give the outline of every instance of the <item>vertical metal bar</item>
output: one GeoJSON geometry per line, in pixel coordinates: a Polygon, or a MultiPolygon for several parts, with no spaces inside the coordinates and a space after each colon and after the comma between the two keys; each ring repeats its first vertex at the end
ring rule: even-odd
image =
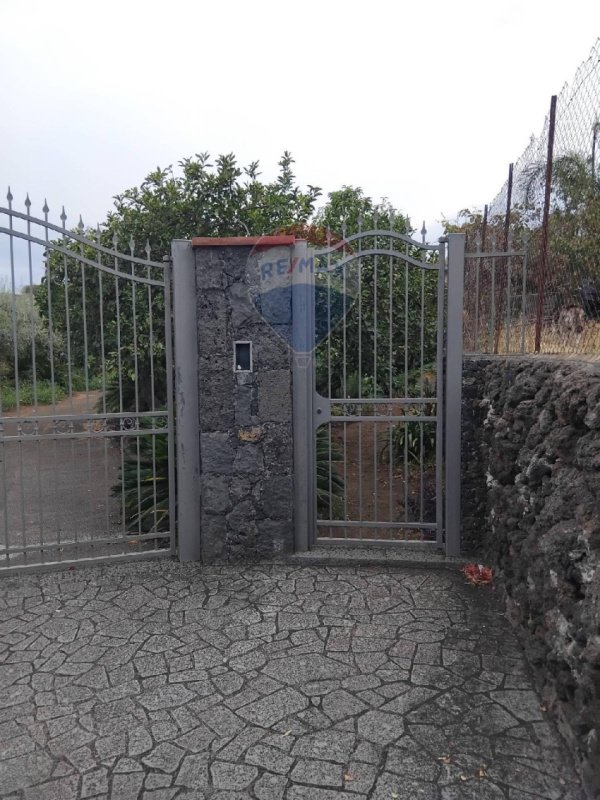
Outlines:
{"type": "MultiPolygon", "coordinates": [[[[393,249],[394,240],[390,235],[389,240],[390,255],[388,260],[389,280],[389,385],[390,413],[394,415],[393,394],[393,380],[394,376],[393,365],[393,287],[394,262],[393,249]]],[[[393,522],[393,431],[394,426],[393,423],[388,423],[388,485],[389,522],[393,522]]],[[[393,230],[393,217],[390,221],[390,229],[393,230]]]]}
{"type": "MultiPolygon", "coordinates": [[[[16,416],[20,418],[20,387],[18,363],[18,337],[16,307],[16,294],[15,275],[14,252],[13,223],[13,215],[9,213],[9,257],[11,280],[11,301],[12,323],[13,347],[14,369],[15,394],[16,400],[16,416]]],[[[12,212],[12,203],[13,197],[9,188],[7,197],[9,212],[12,212]]]]}
{"type": "MultiPolygon", "coordinates": [[[[119,258],[117,254],[117,246],[118,244],[116,232],[113,237],[115,281],[116,332],[117,336],[117,373],[120,417],[119,422],[121,432],[123,432],[125,426],[123,392],[123,378],[122,361],[120,299],[119,278],[120,269],[119,264],[119,258]]],[[[125,492],[121,490],[121,521],[122,535],[126,535],[126,515],[125,492]]],[[[119,440],[121,471],[121,475],[124,475],[125,470],[124,455],[124,436],[120,435],[119,440]]]]}
{"type": "MultiPolygon", "coordinates": [[[[70,312],[71,306],[69,300],[69,267],[67,255],[63,254],[64,299],[65,311],[65,320],[67,336],[67,376],[68,384],[67,388],[71,413],[74,414],[73,392],[72,379],[72,354],[71,341],[70,312]]],[[[62,222],[63,238],[62,242],[63,248],[68,249],[69,242],[66,230],[66,222],[67,216],[63,205],[60,218],[62,222]]],[[[71,468],[72,474],[77,474],[75,454],[75,449],[76,445],[75,440],[71,437],[70,442],[71,468]]],[[[75,542],[77,543],[79,539],[78,525],[75,525],[75,542]]],[[[73,421],[71,420],[69,427],[72,432],[73,429],[73,421]]]]}
{"type": "MultiPolygon", "coordinates": [[[[506,342],[506,353],[510,354],[510,336],[512,324],[511,318],[512,316],[511,302],[512,266],[512,259],[510,255],[507,255],[507,263],[506,267],[507,281],[507,292],[506,301],[507,305],[506,312],[506,334],[505,338],[506,342]]],[[[511,244],[510,239],[507,242],[507,252],[509,252],[509,248],[511,244]]]]}
{"type": "MultiPolygon", "coordinates": [[[[103,280],[103,273],[101,269],[97,269],[98,284],[99,304],[100,346],[101,363],[102,411],[106,415],[106,369],[105,354],[104,331],[104,303],[103,280]]],[[[103,440],[104,451],[105,519],[106,534],[110,533],[110,524],[109,511],[110,501],[108,471],[108,440],[105,436],[103,440]]],[[[96,256],[98,264],[102,266],[101,252],[97,249],[96,256]]],[[[97,244],[100,245],[100,229],[98,225],[96,236],[97,244]]]]}
{"type": "Polygon", "coordinates": [[[446,382],[447,409],[446,407],[446,552],[451,557],[460,555],[461,467],[461,421],[463,337],[463,312],[465,234],[449,234],[448,240],[448,326],[446,382]]]}
{"type": "Polygon", "coordinates": [[[312,543],[313,526],[312,511],[312,499],[315,493],[314,466],[311,456],[318,426],[312,415],[313,386],[312,377],[312,356],[311,345],[314,340],[314,329],[311,325],[311,286],[313,277],[312,264],[307,243],[303,241],[294,244],[293,257],[294,268],[291,275],[292,287],[293,412],[294,462],[294,515],[295,549],[299,552],[307,551],[312,543]]]}
{"type": "Polygon", "coordinates": [[[198,410],[198,360],[197,337],[195,261],[191,242],[174,240],[171,247],[173,266],[175,368],[175,388],[177,431],[176,443],[177,451],[177,500],[179,560],[184,561],[200,560],[201,555],[200,514],[200,444],[198,410]]]}
{"type": "Polygon", "coordinates": [[[169,515],[170,549],[171,555],[175,557],[177,550],[177,515],[176,468],[175,446],[176,442],[175,417],[174,377],[173,360],[173,319],[171,298],[172,294],[172,263],[170,259],[165,261],[164,282],[164,314],[165,336],[165,360],[167,403],[167,424],[168,474],[168,503],[169,515]]]}
{"type": "MultiPolygon", "coordinates": [[[[331,244],[331,232],[327,228],[327,351],[328,399],[332,400],[332,380],[331,357],[331,254],[330,250],[331,244]]],[[[333,520],[333,501],[332,478],[333,467],[332,460],[332,426],[330,421],[327,426],[328,446],[328,489],[329,519],[333,520]]],[[[331,527],[329,531],[331,536],[331,527]]]]}
{"type": "MultiPolygon", "coordinates": [[[[31,328],[32,372],[33,405],[36,412],[38,403],[37,390],[36,337],[33,286],[32,243],[30,237],[27,241],[28,259],[29,295],[29,308],[31,328]]],[[[42,547],[44,539],[44,526],[41,460],[41,443],[38,439],[37,445],[31,445],[36,447],[38,459],[37,480],[37,484],[39,531],[39,535],[40,547],[42,547]]],[[[31,201],[27,193],[25,204],[27,211],[27,236],[31,237],[31,222],[30,215],[31,201]]]]}
{"type": "MultiPolygon", "coordinates": [[[[479,352],[479,328],[480,322],[479,318],[480,312],[480,273],[482,264],[480,258],[475,258],[476,279],[475,284],[475,348],[475,352],[479,352]]],[[[484,205],[484,211],[482,225],[480,252],[485,252],[487,234],[488,212],[488,205],[484,205]]]]}
{"type": "MultiPolygon", "coordinates": [[[[132,296],[132,316],[133,338],[134,370],[135,398],[135,413],[139,414],[140,406],[139,369],[138,352],[137,305],[137,284],[135,270],[135,264],[132,259],[130,268],[131,270],[131,277],[130,281],[132,296]]],[[[141,441],[139,433],[135,438],[136,455],[137,459],[136,465],[137,481],[137,508],[138,532],[142,534],[141,519],[141,453],[140,451],[141,441]]],[[[131,237],[129,243],[131,259],[134,257],[135,243],[131,237]]],[[[143,424],[137,416],[134,425],[138,428],[143,424]]]]}
{"type": "MultiPolygon", "coordinates": [[[[28,259],[29,293],[29,305],[31,329],[32,368],[33,406],[37,409],[37,387],[36,364],[36,338],[34,310],[33,281],[32,254],[32,243],[29,237],[27,241],[28,259]]],[[[30,212],[31,202],[28,194],[25,203],[27,210],[27,236],[31,237],[31,225],[30,212]]]]}
{"type": "MultiPolygon", "coordinates": [[[[85,264],[80,260],[81,278],[82,300],[83,341],[84,347],[84,379],[86,399],[86,409],[88,413],[94,412],[90,407],[89,382],[88,334],[87,325],[86,286],[85,264]]],[[[91,437],[87,437],[87,444],[88,466],[88,484],[89,506],[90,519],[94,519],[94,505],[93,501],[94,491],[92,483],[91,437]]],[[[81,216],[78,228],[79,233],[83,236],[84,230],[83,222],[81,216]]],[[[79,247],[80,256],[84,258],[84,245],[80,242],[79,247]]],[[[91,537],[93,539],[93,530],[91,537]]]]}
{"type": "Polygon", "coordinates": [[[0,456],[2,464],[2,479],[3,501],[4,540],[5,552],[5,560],[7,565],[9,562],[9,552],[8,550],[10,542],[9,535],[10,537],[8,515],[8,493],[7,489],[8,483],[8,479],[6,467],[6,454],[7,450],[5,442],[3,441],[4,425],[0,421],[0,442],[2,445],[0,456]]]}
{"type": "Polygon", "coordinates": [[[525,341],[526,319],[526,301],[527,279],[528,246],[528,242],[527,239],[524,243],[524,251],[522,271],[522,314],[521,337],[521,354],[525,354],[525,341]]]}
{"type": "MultiPolygon", "coordinates": [[[[420,397],[424,398],[424,339],[425,317],[425,267],[421,268],[421,303],[420,326],[420,397]]],[[[419,425],[419,444],[420,448],[419,471],[419,521],[423,523],[424,491],[424,427],[422,421],[419,425]]],[[[424,220],[422,232],[424,245],[426,238],[426,229],[424,220]]],[[[425,265],[427,251],[422,250],[422,260],[425,265]]],[[[426,407],[424,405],[419,409],[420,413],[424,413],[426,407]]]]}
{"type": "MultiPolygon", "coordinates": [[[[343,266],[343,329],[342,333],[343,351],[343,395],[344,401],[347,397],[347,291],[347,273],[348,265],[343,266]]],[[[347,501],[347,489],[348,485],[347,474],[347,421],[343,422],[343,461],[344,465],[343,469],[344,491],[343,509],[344,521],[348,520],[347,501]]],[[[346,225],[344,221],[342,228],[342,260],[344,260],[346,253],[346,225]]],[[[347,539],[348,529],[344,526],[344,538],[347,539]]],[[[343,409],[344,417],[347,413],[347,406],[344,404],[343,409]]]]}
{"type": "MultiPolygon", "coordinates": [[[[358,244],[358,388],[358,399],[362,399],[362,255],[362,228],[363,218],[361,213],[358,220],[358,231],[359,235],[358,244]]],[[[363,518],[363,493],[362,470],[362,429],[363,425],[360,419],[358,425],[358,466],[359,488],[359,521],[362,522],[363,518]]],[[[359,412],[362,417],[362,406],[359,404],[359,412]]]]}
{"type": "MultiPolygon", "coordinates": [[[[501,258],[501,275],[498,310],[498,325],[495,331],[494,342],[494,353],[497,354],[499,349],[501,320],[503,313],[503,306],[506,292],[503,287],[505,274],[508,288],[508,275],[505,271],[508,267],[508,262],[501,258]]],[[[509,170],[507,186],[507,197],[504,226],[503,242],[502,244],[504,253],[508,251],[510,228],[510,216],[512,201],[513,177],[513,166],[512,162],[509,166],[509,170]]]]}
{"type": "Polygon", "coordinates": [[[540,253],[540,265],[538,276],[535,336],[535,352],[540,353],[543,316],[545,288],[548,262],[548,246],[549,218],[551,195],[555,127],[556,117],[557,95],[553,95],[551,99],[549,122],[547,157],[545,179],[545,191],[542,224],[542,235],[540,253]]]}
{"type": "MultiPolygon", "coordinates": [[[[408,352],[409,348],[408,337],[409,294],[409,283],[408,262],[405,262],[405,295],[404,324],[404,372],[405,398],[407,399],[409,395],[408,382],[408,352]]],[[[404,521],[408,523],[408,438],[409,432],[408,421],[402,423],[404,426],[404,473],[403,477],[404,483],[404,521]]],[[[408,256],[408,245],[406,245],[406,253],[408,256]]]]}
{"type": "MultiPolygon", "coordinates": [[[[307,295],[307,310],[306,315],[308,339],[308,351],[309,357],[306,364],[305,389],[307,398],[306,403],[308,409],[307,426],[307,458],[309,469],[309,484],[310,490],[308,494],[308,540],[310,544],[314,543],[316,535],[317,506],[316,499],[316,441],[313,424],[316,377],[316,360],[314,356],[316,343],[315,328],[316,330],[315,283],[314,263],[311,256],[308,260],[309,268],[307,279],[308,288],[305,290],[307,295]]],[[[307,254],[310,255],[310,249],[307,247],[307,254]]]]}
{"type": "MultiPolygon", "coordinates": [[[[152,288],[149,283],[147,287],[149,342],[148,341],[150,364],[150,412],[155,411],[155,383],[154,360],[153,324],[152,303],[152,288]]],[[[153,498],[153,513],[154,523],[153,528],[156,532],[158,526],[157,493],[156,458],[156,434],[151,434],[152,460],[152,476],[153,498]]],[[[148,262],[151,254],[149,242],[147,240],[145,249],[148,262]]],[[[146,272],[147,278],[151,280],[151,269],[148,264],[146,272]]]]}
{"type": "MultiPolygon", "coordinates": [[[[47,290],[47,303],[50,371],[51,393],[51,402],[53,415],[56,414],[56,397],[55,374],[54,345],[53,306],[52,301],[52,273],[50,261],[50,253],[48,223],[49,208],[46,199],[43,206],[44,220],[45,258],[47,290]]],[[[61,543],[61,517],[60,504],[56,504],[56,520],[55,524],[57,543],[61,543]]],[[[53,462],[54,468],[53,473],[55,488],[58,481],[57,456],[58,443],[56,439],[53,442],[53,462]]]]}
{"type": "MultiPolygon", "coordinates": [[[[488,346],[491,352],[493,352],[496,326],[496,258],[491,258],[491,287],[490,298],[491,307],[490,312],[489,335],[489,341],[488,346]]],[[[497,246],[496,237],[494,237],[494,248],[497,246]]]]}
{"type": "MultiPolygon", "coordinates": [[[[376,253],[374,257],[373,282],[373,313],[374,317],[373,334],[373,396],[375,400],[378,396],[377,373],[377,338],[378,326],[377,321],[378,299],[378,261],[376,253]]],[[[377,449],[377,426],[376,419],[378,405],[374,402],[373,413],[373,475],[374,489],[373,493],[374,511],[374,521],[378,521],[378,472],[377,449]]],[[[377,251],[378,240],[377,233],[375,229],[374,240],[374,247],[377,251]]],[[[373,227],[377,228],[377,216],[373,227]]]]}
{"type": "Polygon", "coordinates": [[[43,208],[45,227],[44,226],[45,248],[45,254],[47,294],[48,327],[51,394],[51,400],[53,415],[56,411],[55,376],[54,351],[54,336],[52,306],[52,279],[50,263],[49,235],[47,226],[48,220],[49,208],[45,199],[43,208]]]}
{"type": "Polygon", "coordinates": [[[444,458],[444,426],[445,392],[446,385],[444,369],[445,330],[446,326],[445,303],[447,269],[446,258],[446,240],[440,238],[438,256],[437,311],[436,371],[436,394],[435,398],[436,420],[436,543],[439,548],[443,548],[444,540],[444,484],[446,472],[444,458]]]}
{"type": "MultiPolygon", "coordinates": [[[[68,386],[68,393],[72,414],[73,412],[72,379],[71,337],[70,334],[70,315],[69,292],[69,281],[67,256],[63,254],[64,297],[65,311],[65,321],[67,336],[67,364],[68,386]]],[[[62,246],[67,250],[68,242],[66,231],[66,221],[67,217],[63,206],[60,218],[62,222],[63,236],[62,246]]]]}
{"type": "MultiPolygon", "coordinates": [[[[11,282],[11,298],[13,345],[14,370],[16,403],[16,416],[20,418],[21,394],[18,357],[18,334],[15,265],[14,251],[13,222],[12,214],[9,214],[9,251],[11,282]]],[[[23,463],[23,443],[20,437],[18,442],[19,462],[19,480],[22,532],[24,545],[28,545],[25,509],[25,485],[23,463]]],[[[8,199],[9,213],[12,209],[12,195],[9,188],[8,199]]],[[[22,433],[22,424],[19,420],[17,424],[18,434],[22,433]]]]}

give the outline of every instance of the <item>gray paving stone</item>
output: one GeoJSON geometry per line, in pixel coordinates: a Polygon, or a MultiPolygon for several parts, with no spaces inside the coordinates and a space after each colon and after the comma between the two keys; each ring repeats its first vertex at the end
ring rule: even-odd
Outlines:
{"type": "Polygon", "coordinates": [[[237,714],[249,722],[262,727],[269,727],[280,720],[301,710],[308,706],[308,700],[293,688],[285,688],[238,709],[237,714]]]}
{"type": "Polygon", "coordinates": [[[210,768],[213,785],[216,789],[241,790],[246,789],[254,780],[258,774],[256,767],[250,765],[229,763],[230,762],[215,761],[210,768]]]}
{"type": "Polygon", "coordinates": [[[331,720],[335,722],[350,716],[354,716],[367,710],[368,706],[361,700],[352,694],[344,690],[339,690],[328,694],[324,698],[322,702],[322,710],[331,720]]]}
{"type": "Polygon", "coordinates": [[[87,798],[106,793],[108,790],[108,770],[104,768],[99,768],[83,775],[81,789],[81,798],[87,798]]]}
{"type": "Polygon", "coordinates": [[[162,742],[149,753],[142,758],[142,763],[148,767],[170,773],[174,772],[178,767],[185,754],[184,750],[168,742],[162,742]]]}
{"type": "Polygon", "coordinates": [[[110,796],[111,800],[131,800],[137,796],[142,786],[144,779],[144,774],[140,772],[141,773],[115,774],[112,776],[110,796]]]}
{"type": "Polygon", "coordinates": [[[370,796],[370,800],[403,800],[438,800],[438,788],[433,784],[429,784],[418,781],[408,780],[392,774],[384,772],[378,779],[374,791],[370,796]]]}
{"type": "Polygon", "coordinates": [[[215,738],[215,734],[205,724],[199,724],[184,734],[175,739],[175,744],[183,749],[195,753],[207,749],[211,743],[215,738]]]}
{"type": "Polygon", "coordinates": [[[286,776],[266,772],[254,783],[254,790],[257,800],[282,800],[288,780],[286,776]]]}
{"type": "Polygon", "coordinates": [[[11,792],[29,786],[36,786],[49,778],[51,774],[53,765],[52,761],[46,753],[39,751],[21,756],[0,761],[0,786],[4,792],[11,792]]]}
{"type": "Polygon", "coordinates": [[[314,759],[327,760],[339,763],[346,763],[350,758],[356,743],[356,736],[350,732],[330,731],[323,731],[300,737],[292,749],[291,755],[314,759]]]}
{"type": "Polygon", "coordinates": [[[74,775],[45,783],[26,789],[24,795],[24,800],[77,800],[78,792],[79,776],[74,775]]]}
{"type": "Polygon", "coordinates": [[[138,698],[140,703],[148,710],[152,711],[170,708],[185,704],[194,699],[196,695],[185,687],[178,684],[163,686],[165,687],[143,694],[138,698]]]}
{"type": "Polygon", "coordinates": [[[138,727],[129,731],[128,740],[128,754],[131,756],[135,756],[140,755],[150,750],[154,746],[149,731],[144,727],[138,727]]]}
{"type": "Polygon", "coordinates": [[[118,759],[113,768],[113,773],[127,773],[143,771],[143,765],[137,760],[132,758],[124,757],[119,759],[118,759]]]}
{"type": "Polygon", "coordinates": [[[540,700],[533,691],[509,690],[504,691],[497,691],[489,693],[491,698],[505,708],[518,719],[528,722],[541,721],[545,718],[540,706],[540,700]]]}
{"type": "Polygon", "coordinates": [[[371,742],[383,745],[387,745],[396,740],[403,734],[404,728],[402,718],[396,715],[389,714],[374,710],[366,713],[358,719],[358,732],[361,737],[371,742]]]}
{"type": "Polygon", "coordinates": [[[313,786],[305,786],[295,785],[286,791],[286,800],[366,800],[366,795],[360,795],[334,789],[327,789],[317,788],[313,786]]]}
{"type": "Polygon", "coordinates": [[[320,760],[309,760],[299,759],[293,769],[290,775],[291,780],[300,783],[328,787],[342,787],[342,765],[320,760]]]}
{"type": "Polygon", "coordinates": [[[121,731],[109,736],[95,740],[95,748],[99,759],[103,761],[114,756],[122,755],[126,753],[127,745],[127,737],[125,731],[121,731]]]}
{"type": "Polygon", "coordinates": [[[163,789],[158,789],[146,791],[142,792],[142,800],[172,800],[178,792],[180,790],[177,788],[161,788],[163,789]]]}
{"type": "Polygon", "coordinates": [[[75,726],[67,732],[54,738],[49,740],[48,747],[51,753],[55,756],[59,756],[64,755],[82,746],[87,744],[95,739],[94,734],[78,726],[75,726]]]}
{"type": "Polygon", "coordinates": [[[204,753],[184,757],[178,773],[174,781],[175,785],[182,786],[192,789],[202,789],[210,787],[209,770],[209,759],[208,755],[204,753]]]}
{"type": "Polygon", "coordinates": [[[295,760],[283,754],[279,749],[261,744],[257,744],[249,748],[245,755],[245,759],[246,763],[260,767],[273,773],[286,774],[295,760]]]}
{"type": "Polygon", "coordinates": [[[378,770],[375,765],[357,761],[351,761],[344,770],[343,779],[343,786],[345,790],[354,793],[368,795],[374,784],[378,774],[378,770]]]}

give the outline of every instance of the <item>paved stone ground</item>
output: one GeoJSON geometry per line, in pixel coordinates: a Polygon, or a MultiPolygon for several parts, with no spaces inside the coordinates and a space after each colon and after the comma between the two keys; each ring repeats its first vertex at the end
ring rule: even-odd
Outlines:
{"type": "Polygon", "coordinates": [[[520,650],[489,589],[468,588],[458,572],[393,568],[261,566],[217,569],[144,562],[0,579],[0,796],[6,800],[72,800],[79,797],[121,800],[413,800],[574,799],[581,797],[569,760],[530,683],[520,650]]]}

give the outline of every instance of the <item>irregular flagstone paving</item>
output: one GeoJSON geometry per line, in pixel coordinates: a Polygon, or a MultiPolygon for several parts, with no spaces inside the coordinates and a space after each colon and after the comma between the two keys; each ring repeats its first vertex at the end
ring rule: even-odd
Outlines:
{"type": "Polygon", "coordinates": [[[393,568],[261,566],[225,568],[146,562],[0,579],[0,797],[6,800],[72,800],[79,798],[122,800],[417,800],[580,800],[580,789],[563,746],[535,694],[518,645],[490,590],[467,587],[460,573],[393,568]]]}

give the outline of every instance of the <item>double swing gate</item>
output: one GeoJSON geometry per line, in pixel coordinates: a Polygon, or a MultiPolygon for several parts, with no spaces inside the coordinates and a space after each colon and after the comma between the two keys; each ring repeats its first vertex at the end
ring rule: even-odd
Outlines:
{"type": "Polygon", "coordinates": [[[16,209],[9,189],[6,206],[0,209],[0,569],[40,564],[169,553],[174,550],[175,499],[171,343],[170,264],[152,260],[148,243],[121,240],[109,230],[85,230],[81,219],[76,229],[68,229],[64,208],[58,225],[49,222],[49,209],[45,203],[39,216],[32,216],[29,196],[22,211],[16,209]]]}
{"type": "Polygon", "coordinates": [[[462,311],[464,236],[452,234],[435,246],[420,242],[393,230],[364,230],[359,226],[358,233],[335,240],[328,232],[326,248],[317,249],[298,244],[295,264],[310,263],[310,272],[293,278],[296,282],[295,339],[302,345],[302,328],[313,332],[312,352],[303,358],[296,356],[294,380],[296,511],[296,544],[301,550],[316,544],[403,544],[444,549],[448,555],[460,553],[460,404],[462,372],[462,311]]]}

